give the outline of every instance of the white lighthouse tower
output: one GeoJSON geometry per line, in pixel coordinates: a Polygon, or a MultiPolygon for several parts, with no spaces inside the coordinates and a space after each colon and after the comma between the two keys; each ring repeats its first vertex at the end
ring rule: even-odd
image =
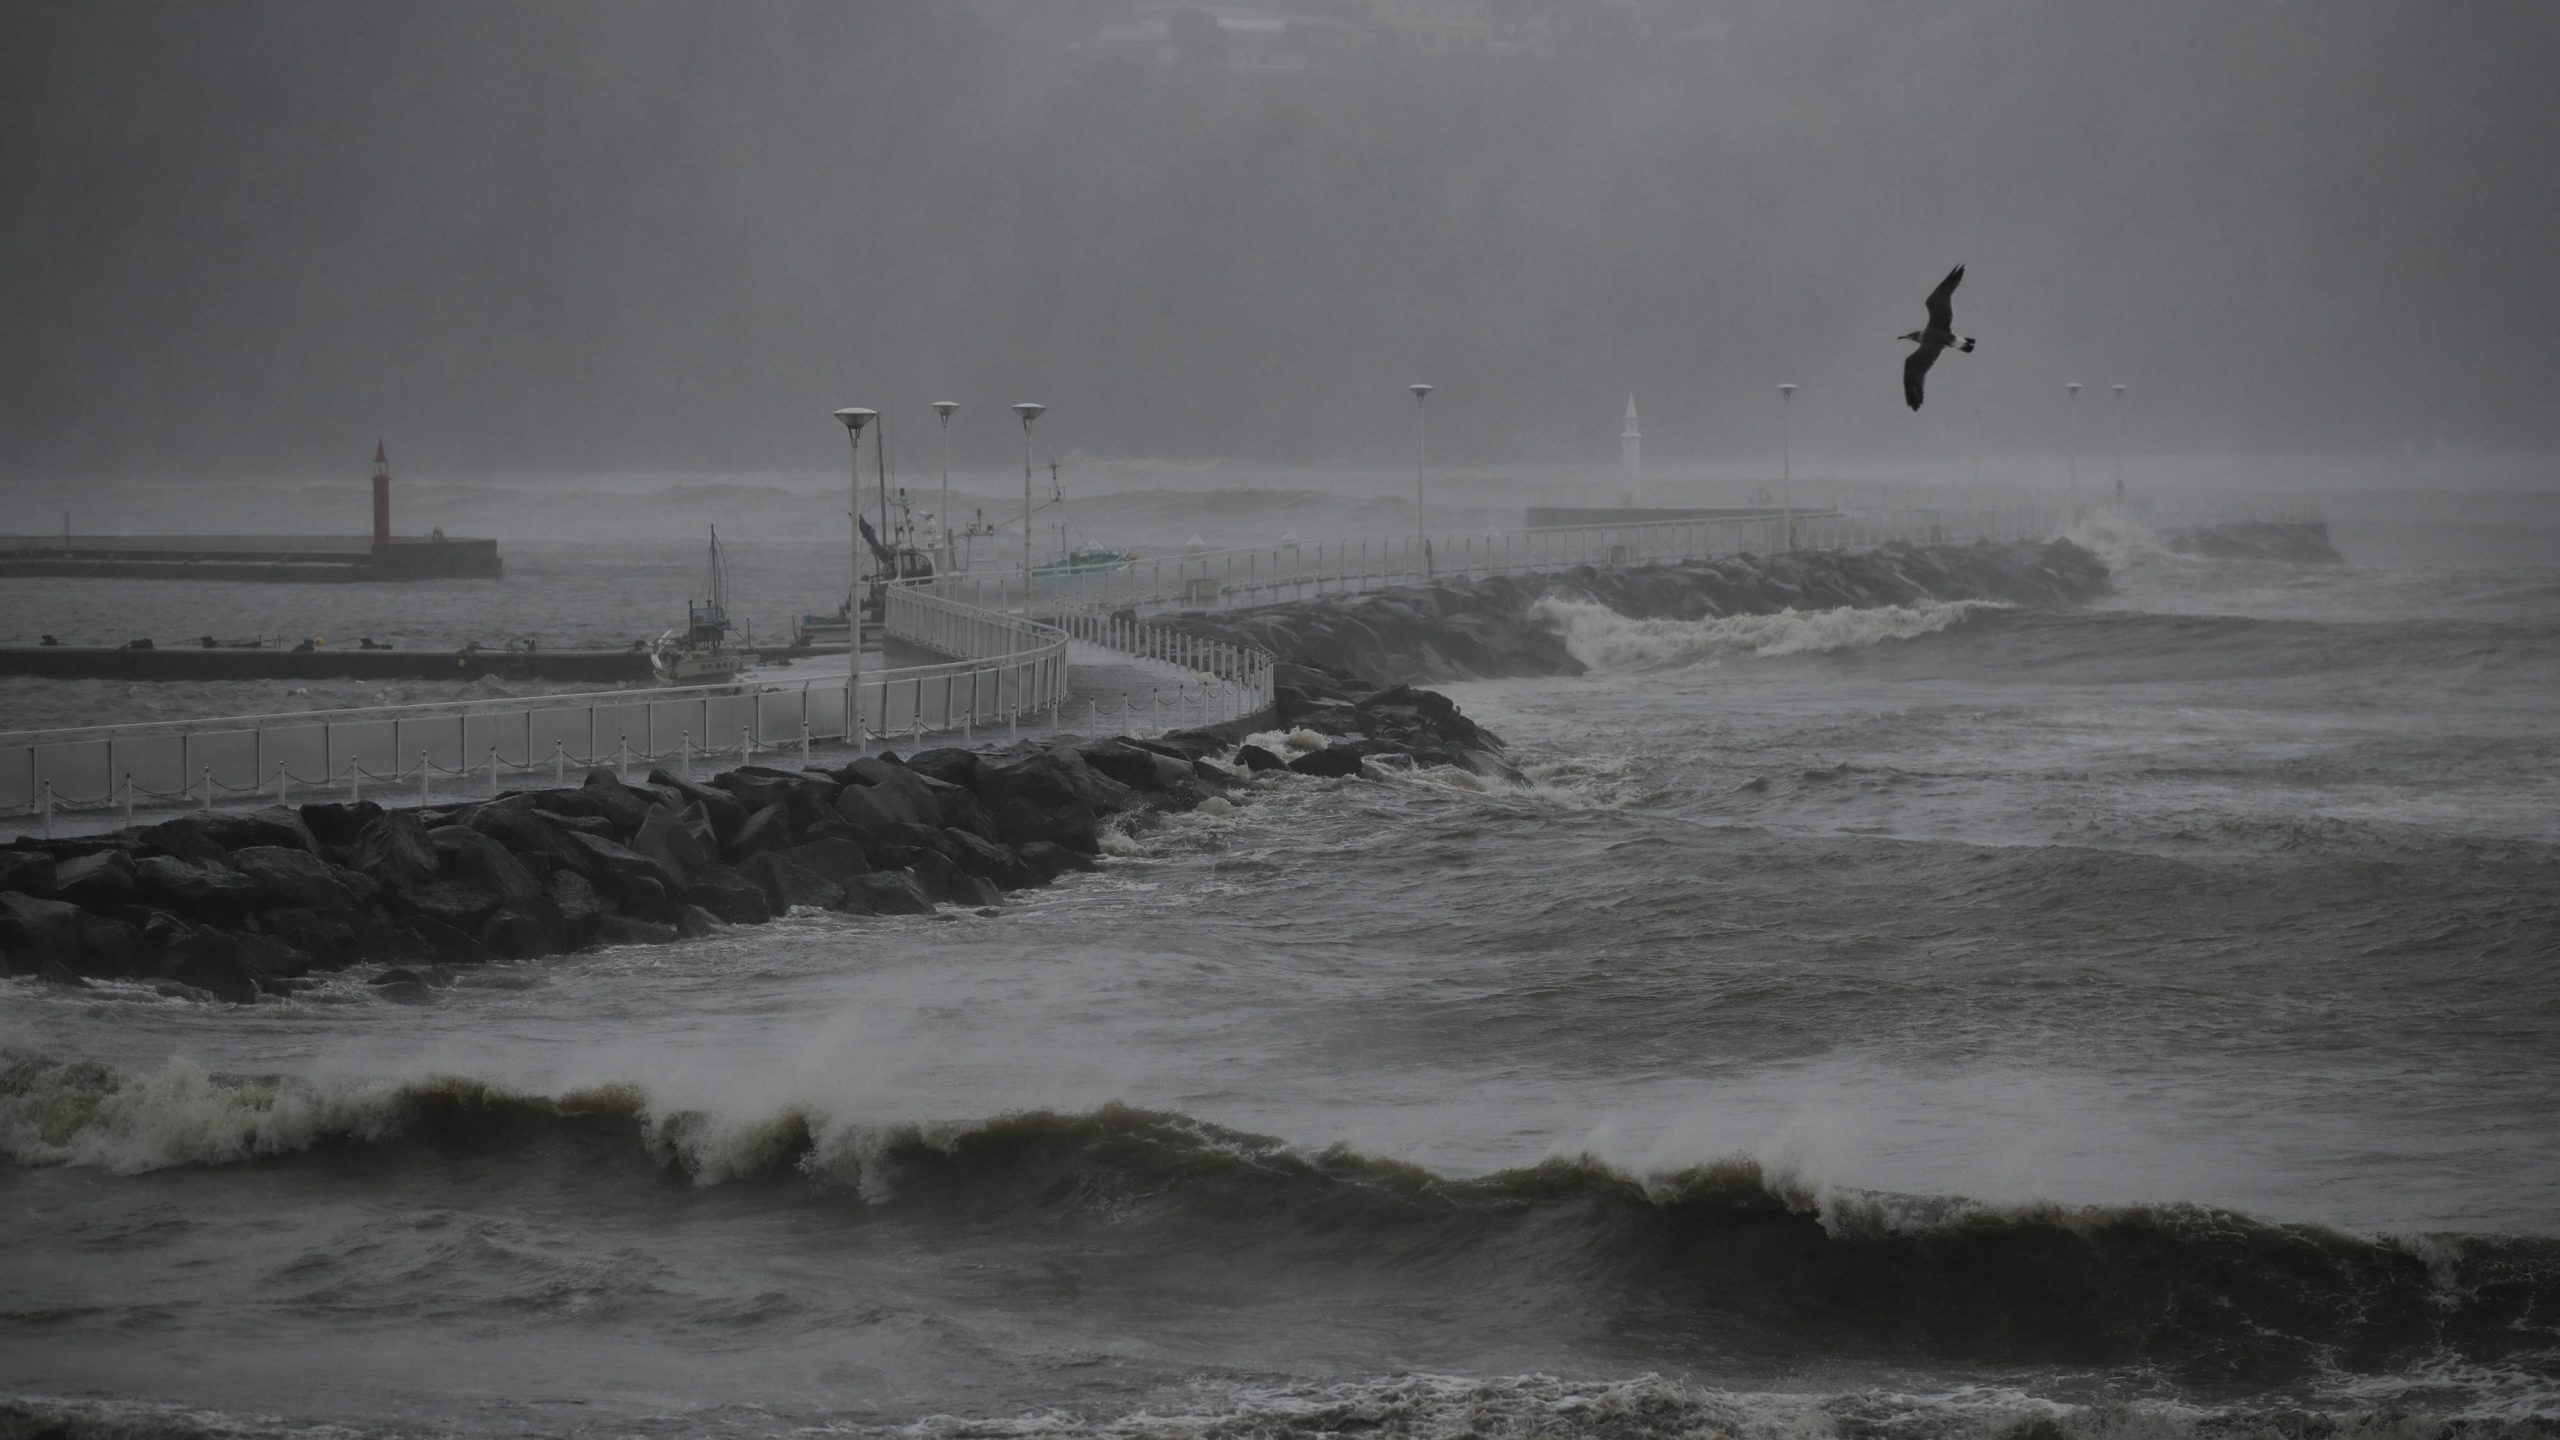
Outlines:
{"type": "Polygon", "coordinates": [[[1631,507],[1641,487],[1642,473],[1641,438],[1634,398],[1630,395],[1626,407],[1621,435],[1623,481],[1622,505],[1631,507]]]}

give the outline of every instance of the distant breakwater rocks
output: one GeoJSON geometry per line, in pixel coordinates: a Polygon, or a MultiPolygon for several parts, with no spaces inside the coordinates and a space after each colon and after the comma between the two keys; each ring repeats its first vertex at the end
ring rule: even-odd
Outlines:
{"type": "Polygon", "coordinates": [[[2049,606],[2084,603],[2109,589],[2109,570],[2095,554],[2067,540],[1956,545],[1893,544],[1866,551],[1804,551],[1624,568],[1584,566],[1553,574],[1457,578],[1428,585],[1290,601],[1242,610],[1178,615],[1155,622],[1199,637],[1258,646],[1284,660],[1329,671],[1372,685],[1580,674],[1587,668],[1567,650],[1563,634],[1533,613],[1539,600],[1561,598],[1594,602],[1631,619],[1701,620],[1735,615],[1966,600],[2049,606]]]}
{"type": "Polygon", "coordinates": [[[315,974],[370,962],[399,966],[373,978],[393,1000],[427,1000],[452,966],[559,955],[602,945],[667,941],[770,920],[796,907],[890,916],[996,904],[1002,895],[1096,867],[1106,826],[1247,796],[1270,770],[1353,776],[1371,764],[1450,764],[1507,775],[1499,741],[1468,722],[1444,696],[1401,688],[1365,692],[1302,669],[1295,741],[1272,749],[1245,743],[1252,720],[1146,738],[1063,739],[996,753],[950,748],[865,757],[834,768],[741,767],[698,782],[660,770],[631,783],[602,768],[575,786],[517,792],[478,802],[391,810],[370,801],[188,813],[147,827],[81,840],[21,839],[0,850],[0,972],[81,988],[97,980],[142,982],[176,997],[246,1003],[307,987],[315,974]]]}
{"type": "Polygon", "coordinates": [[[2344,559],[2335,548],[2324,521],[2238,521],[2160,530],[2161,545],[2173,552],[2208,559],[2265,560],[2293,563],[2340,564],[2344,559]]]}

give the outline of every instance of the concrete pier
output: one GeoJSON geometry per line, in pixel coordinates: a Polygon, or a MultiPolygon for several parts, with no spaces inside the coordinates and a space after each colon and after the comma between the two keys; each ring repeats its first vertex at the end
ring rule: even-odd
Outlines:
{"type": "Polygon", "coordinates": [[[178,681],[264,679],[304,680],[325,678],[468,680],[490,675],[511,679],[560,680],[608,684],[650,680],[653,674],[647,654],[631,650],[474,651],[377,649],[207,648],[175,645],[148,649],[67,646],[0,647],[0,675],[64,679],[112,679],[134,681],[178,681]]]}
{"type": "Polygon", "coordinates": [[[0,576],[48,576],[132,579],[233,580],[269,582],[350,582],[502,577],[503,567],[496,540],[435,536],[374,537],[358,536],[0,535],[0,576]]]}

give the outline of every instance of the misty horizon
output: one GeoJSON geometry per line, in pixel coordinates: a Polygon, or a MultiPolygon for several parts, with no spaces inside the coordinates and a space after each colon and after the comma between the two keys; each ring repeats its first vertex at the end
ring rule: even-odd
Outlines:
{"type": "Polygon", "coordinates": [[[1263,6],[1281,31],[1145,39],[1169,7],[1093,1],[1049,6],[292,5],[15,4],[1,69],[12,109],[0,148],[15,212],[0,233],[0,472],[12,477],[339,474],[377,435],[437,474],[825,471],[843,446],[826,412],[852,402],[890,412],[903,473],[933,465],[929,399],[960,399],[954,465],[1001,475],[1021,442],[1005,403],[1042,399],[1041,444],[1061,454],[1392,467],[1411,452],[1410,380],[1430,380],[1434,456],[1472,467],[1606,463],[1630,392],[1654,461],[1712,465],[1776,450],[1776,382],[1795,381],[1800,448],[1941,465],[1969,453],[2099,453],[2117,442],[2107,385],[2125,383],[2127,448],[2157,453],[2539,451],[2560,443],[2560,290],[2544,277],[2559,214],[2560,110],[2533,67],[2560,29],[2548,8],[2347,4],[1873,11],[1842,4],[1501,3],[1476,45],[1438,54],[1349,0],[1263,6]],[[1941,362],[1919,415],[1897,393],[1902,343],[1930,286],[1954,262],[1971,267],[1956,315],[1982,351],[1941,362]]]}

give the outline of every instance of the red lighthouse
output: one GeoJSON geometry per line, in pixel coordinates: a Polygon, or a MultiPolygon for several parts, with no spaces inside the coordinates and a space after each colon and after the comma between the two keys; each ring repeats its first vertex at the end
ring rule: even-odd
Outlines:
{"type": "Polygon", "coordinates": [[[372,478],[373,523],[373,546],[378,551],[388,549],[391,540],[390,515],[390,475],[386,448],[378,438],[372,478]]]}

